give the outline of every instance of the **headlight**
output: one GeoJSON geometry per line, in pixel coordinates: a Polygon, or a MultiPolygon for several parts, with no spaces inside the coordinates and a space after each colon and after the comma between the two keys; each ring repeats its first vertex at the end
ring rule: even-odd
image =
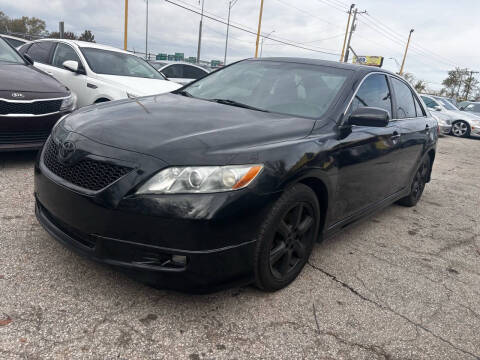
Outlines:
{"type": "Polygon", "coordinates": [[[241,189],[249,185],[263,169],[263,165],[255,165],[210,166],[188,167],[173,167],[162,170],[145,183],[137,192],[137,194],[164,194],[187,193],[211,193],[229,191],[241,189]]]}
{"type": "Polygon", "coordinates": [[[73,110],[75,106],[76,100],[76,98],[74,94],[70,94],[69,96],[62,101],[60,109],[62,111],[69,110],[73,110]]]}

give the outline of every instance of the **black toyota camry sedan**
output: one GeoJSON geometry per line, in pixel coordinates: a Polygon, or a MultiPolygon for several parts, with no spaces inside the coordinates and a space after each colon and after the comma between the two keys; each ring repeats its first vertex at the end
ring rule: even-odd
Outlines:
{"type": "Polygon", "coordinates": [[[97,261],[115,266],[154,286],[200,292],[235,284],[253,283],[265,291],[279,290],[294,280],[307,262],[315,242],[329,236],[371,213],[395,202],[413,207],[420,198],[430,175],[435,156],[438,126],[410,85],[397,75],[375,68],[332,62],[291,58],[246,59],[226,67],[172,93],[96,105],[76,111],[56,124],[38,159],[35,171],[36,214],[41,224],[54,238],[77,252],[97,261]]]}
{"type": "Polygon", "coordinates": [[[58,121],[60,117],[72,111],[75,105],[75,98],[66,87],[49,75],[33,67],[33,62],[24,58],[6,41],[0,38],[0,151],[13,150],[24,150],[39,149],[48,137],[54,124],[58,121]]]}

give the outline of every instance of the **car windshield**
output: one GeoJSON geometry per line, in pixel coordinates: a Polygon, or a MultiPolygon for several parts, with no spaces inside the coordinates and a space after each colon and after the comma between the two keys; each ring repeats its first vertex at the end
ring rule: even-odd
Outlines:
{"type": "Polygon", "coordinates": [[[164,79],[158,71],[157,71],[144,60],[136,56],[114,51],[105,50],[103,49],[82,47],[81,50],[88,64],[92,71],[98,74],[137,77],[163,80],[164,79]]]}
{"type": "Polygon", "coordinates": [[[447,100],[445,99],[436,97],[435,99],[436,99],[441,102],[444,107],[448,110],[459,110],[456,107],[447,100]]]}
{"type": "Polygon", "coordinates": [[[12,63],[21,64],[25,64],[24,60],[22,58],[10,45],[6,43],[6,41],[1,38],[0,39],[0,62],[12,63]]]}
{"type": "Polygon", "coordinates": [[[236,106],[243,105],[254,109],[304,117],[319,118],[328,110],[352,71],[333,67],[286,62],[246,60],[227,67],[211,74],[191,85],[183,89],[182,93],[206,100],[218,101],[228,105],[236,106]]]}

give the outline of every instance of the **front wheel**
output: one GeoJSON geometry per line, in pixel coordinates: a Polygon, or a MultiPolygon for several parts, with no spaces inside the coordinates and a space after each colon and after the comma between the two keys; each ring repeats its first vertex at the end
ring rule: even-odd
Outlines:
{"type": "Polygon", "coordinates": [[[261,228],[257,243],[254,262],[256,286],[265,291],[276,291],[290,284],[299,274],[307,262],[317,237],[320,219],[320,208],[316,195],[311,188],[302,184],[296,184],[284,192],[269,212],[261,228]]]}
{"type": "Polygon", "coordinates": [[[411,190],[409,195],[399,200],[398,204],[409,207],[412,207],[416,205],[420,199],[423,193],[430,171],[430,163],[429,159],[425,159],[420,166],[417,171],[412,182],[411,186],[411,190]]]}
{"type": "Polygon", "coordinates": [[[464,121],[457,121],[453,123],[451,131],[452,135],[453,135],[457,137],[469,137],[470,135],[470,127],[468,123],[464,121]]]}

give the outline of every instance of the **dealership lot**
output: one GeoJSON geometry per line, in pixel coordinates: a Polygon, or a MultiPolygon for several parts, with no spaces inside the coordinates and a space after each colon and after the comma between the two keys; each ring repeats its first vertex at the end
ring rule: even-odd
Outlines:
{"type": "Polygon", "coordinates": [[[308,265],[298,279],[287,288],[273,294],[263,293],[251,287],[233,289],[209,295],[195,296],[152,289],[132,280],[112,269],[93,263],[74,254],[53,240],[39,225],[34,216],[32,189],[34,153],[6,153],[0,157],[0,358],[62,359],[79,358],[162,359],[281,358],[362,359],[471,359],[480,358],[480,227],[479,223],[480,175],[480,139],[460,139],[447,137],[440,140],[431,182],[427,187],[420,203],[414,209],[394,205],[316,247],[308,265]]]}

